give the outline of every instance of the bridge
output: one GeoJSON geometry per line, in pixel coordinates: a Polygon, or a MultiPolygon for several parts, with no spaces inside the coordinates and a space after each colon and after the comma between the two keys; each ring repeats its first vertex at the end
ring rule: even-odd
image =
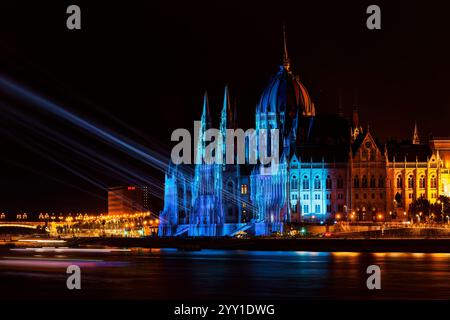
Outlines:
{"type": "Polygon", "coordinates": [[[37,230],[40,225],[42,227],[45,226],[45,222],[28,222],[22,221],[18,222],[2,221],[0,223],[0,228],[4,227],[13,228],[20,228],[35,229],[37,230]]]}

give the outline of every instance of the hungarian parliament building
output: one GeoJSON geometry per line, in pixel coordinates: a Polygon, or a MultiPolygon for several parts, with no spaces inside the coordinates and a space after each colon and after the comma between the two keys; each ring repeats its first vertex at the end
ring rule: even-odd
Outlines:
{"type": "MultiPolygon", "coordinates": [[[[450,196],[450,138],[431,138],[426,141],[422,140],[415,125],[408,142],[388,142],[380,144],[369,128],[360,126],[357,108],[348,119],[343,114],[317,115],[315,106],[305,86],[293,72],[284,41],[284,54],[283,63],[261,95],[255,114],[255,132],[265,129],[279,129],[280,160],[278,166],[269,168],[261,164],[208,164],[204,161],[191,165],[169,163],[165,178],[164,207],[160,214],[159,236],[233,236],[241,232],[259,236],[285,232],[286,226],[304,222],[315,223],[325,223],[341,219],[349,221],[376,221],[380,219],[407,220],[413,200],[423,197],[433,203],[442,195],[450,196]]],[[[220,131],[225,137],[226,129],[237,129],[236,109],[231,108],[228,91],[226,88],[220,122],[220,131]]],[[[205,94],[201,122],[201,134],[211,126],[211,120],[208,100],[205,94]]],[[[200,155],[204,153],[205,144],[200,140],[195,144],[200,155]]]]}

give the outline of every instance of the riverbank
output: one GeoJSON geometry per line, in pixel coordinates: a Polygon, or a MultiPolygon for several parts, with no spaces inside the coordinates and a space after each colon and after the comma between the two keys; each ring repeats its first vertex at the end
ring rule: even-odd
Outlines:
{"type": "Polygon", "coordinates": [[[235,239],[223,238],[191,238],[187,239],[175,238],[80,238],[67,241],[67,246],[77,246],[81,247],[90,246],[105,246],[125,248],[131,247],[154,248],[173,248],[183,250],[220,249],[223,250],[247,250],[270,251],[306,251],[329,252],[397,252],[450,253],[450,238],[442,238],[438,239],[426,238],[355,239],[329,238],[316,238],[312,239],[306,238],[295,239],[271,238],[235,239]]]}

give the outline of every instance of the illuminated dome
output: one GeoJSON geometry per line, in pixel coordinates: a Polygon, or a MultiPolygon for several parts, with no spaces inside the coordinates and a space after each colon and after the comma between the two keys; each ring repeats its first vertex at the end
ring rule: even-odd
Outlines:
{"type": "Polygon", "coordinates": [[[292,118],[296,115],[297,111],[299,115],[308,116],[315,116],[315,107],[304,85],[300,81],[298,77],[292,74],[289,70],[289,62],[285,59],[284,65],[280,67],[279,72],[273,77],[268,86],[264,91],[261,97],[258,107],[258,111],[261,113],[273,113],[280,114],[284,113],[292,118]]]}

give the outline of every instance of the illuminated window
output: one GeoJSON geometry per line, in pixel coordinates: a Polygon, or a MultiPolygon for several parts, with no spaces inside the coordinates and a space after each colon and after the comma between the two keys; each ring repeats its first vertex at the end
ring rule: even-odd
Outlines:
{"type": "Polygon", "coordinates": [[[326,183],[326,189],[330,190],[331,188],[332,190],[332,180],[330,176],[327,176],[326,183]]]}
{"type": "Polygon", "coordinates": [[[370,188],[374,188],[376,187],[376,183],[375,176],[372,175],[370,178],[370,188]]]}
{"type": "Polygon", "coordinates": [[[354,188],[359,188],[360,184],[359,177],[357,174],[354,178],[354,188]]]}
{"type": "Polygon", "coordinates": [[[378,180],[378,188],[383,188],[384,186],[384,181],[383,176],[380,176],[378,180]]]}
{"type": "Polygon", "coordinates": [[[397,188],[401,188],[403,187],[403,183],[402,178],[399,174],[399,176],[397,176],[396,182],[397,188]]]}
{"type": "Polygon", "coordinates": [[[437,186],[437,184],[436,177],[433,175],[430,180],[430,187],[432,188],[436,188],[437,186]]]}
{"type": "Polygon", "coordinates": [[[291,185],[291,189],[298,189],[298,180],[296,176],[294,176],[296,175],[292,176],[291,185]]]}
{"type": "Polygon", "coordinates": [[[317,177],[316,175],[314,182],[314,188],[317,190],[321,189],[321,182],[318,175],[317,177]]]}
{"type": "Polygon", "coordinates": [[[424,175],[421,175],[419,181],[419,188],[423,188],[421,189],[425,188],[425,179],[424,175]]]}
{"type": "Polygon", "coordinates": [[[341,176],[339,176],[337,180],[337,187],[338,189],[342,189],[343,187],[343,180],[341,176]]]}
{"type": "Polygon", "coordinates": [[[304,190],[308,190],[309,188],[309,178],[308,180],[307,176],[304,176],[302,183],[302,186],[304,190]]]}
{"type": "Polygon", "coordinates": [[[409,175],[408,180],[408,188],[410,188],[410,189],[414,188],[414,177],[411,175],[409,175]]]}
{"type": "Polygon", "coordinates": [[[248,186],[246,184],[242,184],[241,187],[241,194],[245,195],[246,194],[248,193],[248,186]]]}
{"type": "Polygon", "coordinates": [[[368,184],[367,176],[365,174],[362,178],[362,184],[361,182],[362,188],[367,188],[368,184]]]}

